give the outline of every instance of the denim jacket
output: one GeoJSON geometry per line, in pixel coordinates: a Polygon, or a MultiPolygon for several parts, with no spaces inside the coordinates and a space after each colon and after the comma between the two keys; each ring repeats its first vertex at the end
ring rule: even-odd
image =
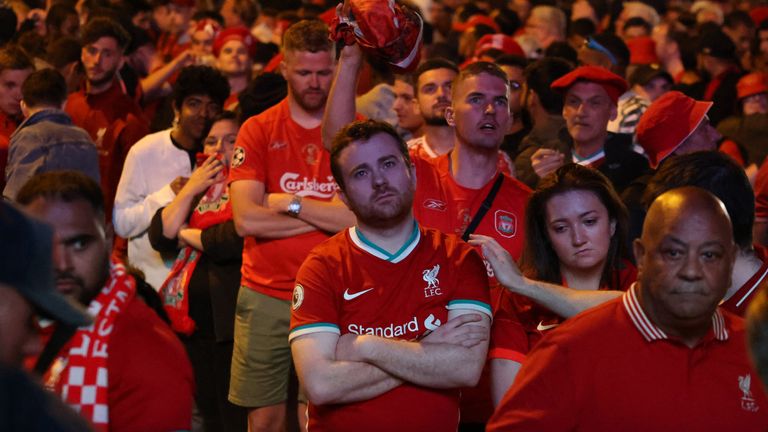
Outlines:
{"type": "Polygon", "coordinates": [[[2,195],[13,200],[20,189],[34,174],[56,170],[74,170],[82,172],[98,182],[100,181],[98,152],[95,145],[86,131],[73,125],[68,113],[58,109],[47,109],[35,113],[20,124],[10,137],[8,161],[5,174],[6,186],[2,195]]]}

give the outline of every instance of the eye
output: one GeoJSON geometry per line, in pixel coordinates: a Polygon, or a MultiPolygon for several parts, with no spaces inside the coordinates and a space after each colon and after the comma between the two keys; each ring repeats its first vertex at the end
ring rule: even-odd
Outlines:
{"type": "Polygon", "coordinates": [[[682,250],[678,249],[666,249],[662,251],[664,257],[668,259],[674,260],[678,259],[682,257],[684,253],[682,250]]]}
{"type": "Polygon", "coordinates": [[[364,169],[360,169],[353,172],[353,177],[357,179],[363,178],[368,175],[368,171],[364,169]]]}
{"type": "Polygon", "coordinates": [[[479,96],[471,96],[468,98],[468,102],[472,104],[476,104],[481,102],[481,97],[479,96]]]}
{"type": "Polygon", "coordinates": [[[584,220],[584,224],[587,226],[591,226],[595,225],[598,221],[598,219],[596,218],[588,218],[584,220]]]}
{"type": "Polygon", "coordinates": [[[566,232],[567,228],[567,226],[565,225],[555,225],[551,227],[552,231],[558,234],[560,234],[566,232]]]}
{"type": "Polygon", "coordinates": [[[384,168],[391,168],[395,166],[396,164],[394,160],[388,160],[384,162],[383,165],[384,168]]]}
{"type": "Polygon", "coordinates": [[[720,259],[723,255],[719,252],[715,251],[705,251],[701,254],[703,259],[707,261],[712,261],[720,259]]]}
{"type": "Polygon", "coordinates": [[[72,250],[77,251],[81,251],[87,248],[89,243],[88,239],[84,238],[76,238],[69,242],[69,246],[72,250]]]}

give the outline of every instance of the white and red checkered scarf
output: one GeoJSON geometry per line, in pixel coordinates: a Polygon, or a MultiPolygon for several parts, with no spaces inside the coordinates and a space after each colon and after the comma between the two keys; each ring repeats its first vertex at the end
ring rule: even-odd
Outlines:
{"type": "Polygon", "coordinates": [[[70,340],[62,349],[44,377],[46,386],[60,394],[63,400],[91,422],[97,431],[107,431],[109,424],[108,393],[108,359],[110,336],[114,329],[115,320],[134,297],[136,293],[136,283],[133,277],[129,276],[121,263],[111,262],[109,280],[89,306],[87,311],[95,318],[92,326],[79,328],[70,340]]]}

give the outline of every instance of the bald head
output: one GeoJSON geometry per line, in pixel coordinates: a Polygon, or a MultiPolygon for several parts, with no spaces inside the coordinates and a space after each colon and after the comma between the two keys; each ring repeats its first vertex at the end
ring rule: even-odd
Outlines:
{"type": "Polygon", "coordinates": [[[731,283],[731,274],[736,253],[730,220],[722,202],[709,192],[699,188],[688,186],[671,190],[659,196],[650,207],[644,223],[642,236],[633,244],[638,266],[638,292],[643,309],[654,323],[669,334],[679,336],[687,343],[696,343],[711,327],[712,316],[731,283]]]}

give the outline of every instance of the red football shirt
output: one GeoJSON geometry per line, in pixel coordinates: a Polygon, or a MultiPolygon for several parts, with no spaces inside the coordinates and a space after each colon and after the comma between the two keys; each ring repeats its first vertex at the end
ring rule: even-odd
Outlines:
{"type": "MultiPolygon", "coordinates": [[[[287,98],[282,102],[245,122],[241,128],[236,141],[229,181],[254,180],[264,183],[266,193],[291,193],[329,202],[336,193],[336,186],[330,170],[330,155],[322,144],[320,126],[313,129],[304,129],[291,118],[287,98]]],[[[290,301],[296,272],[312,248],[330,236],[320,230],[304,234],[280,239],[258,239],[247,236],[244,241],[242,277],[242,285],[266,295],[290,301]]]]}
{"type": "MultiPolygon", "coordinates": [[[[352,227],[314,249],[300,269],[296,281],[290,339],[317,332],[368,334],[411,341],[447,321],[449,309],[471,309],[490,316],[488,282],[482,261],[475,250],[455,236],[448,236],[435,230],[414,227],[412,239],[397,253],[389,254],[371,243],[352,227]]],[[[425,431],[455,431],[459,420],[458,389],[431,389],[409,384],[404,384],[371,400],[347,404],[319,406],[309,403],[309,429],[313,431],[425,431]]]]}
{"type": "Polygon", "coordinates": [[[743,319],[717,309],[712,318],[712,330],[692,349],[659,329],[641,308],[634,286],[622,296],[570,319],[542,339],[529,355],[509,392],[505,396],[488,425],[488,431],[654,431],[765,431],[768,426],[768,403],[761,384],[747,357],[743,319]]]}
{"type": "Polygon", "coordinates": [[[756,273],[739,288],[728,300],[724,300],[719,306],[728,311],[741,317],[746,315],[747,309],[752,300],[756,296],[760,289],[768,283],[768,261],[765,255],[765,249],[758,245],[755,245],[755,254],[763,263],[756,273]]]}

